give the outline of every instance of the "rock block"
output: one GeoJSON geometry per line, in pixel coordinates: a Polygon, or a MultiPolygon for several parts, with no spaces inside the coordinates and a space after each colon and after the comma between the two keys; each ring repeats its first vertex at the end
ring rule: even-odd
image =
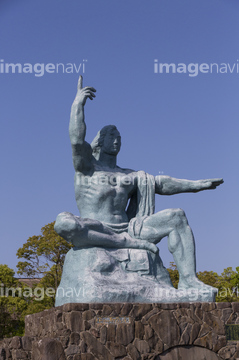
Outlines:
{"type": "Polygon", "coordinates": [[[50,360],[48,359],[55,360],[66,360],[66,359],[64,351],[62,344],[58,341],[59,340],[48,338],[41,339],[43,340],[33,342],[32,355],[32,360],[50,360]]]}

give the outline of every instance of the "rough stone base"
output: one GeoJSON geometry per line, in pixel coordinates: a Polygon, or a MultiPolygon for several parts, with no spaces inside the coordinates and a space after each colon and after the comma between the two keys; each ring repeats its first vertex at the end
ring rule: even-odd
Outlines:
{"type": "Polygon", "coordinates": [[[60,284],[57,290],[55,305],[61,306],[67,303],[128,303],[166,303],[189,302],[211,302],[215,301],[216,289],[206,285],[201,288],[175,289],[172,284],[170,278],[169,273],[163,265],[162,261],[158,254],[154,254],[150,251],[135,249],[110,249],[95,247],[80,249],[72,248],[66,255],[60,284]]]}
{"type": "Polygon", "coordinates": [[[162,360],[177,360],[181,358],[185,360],[195,359],[200,360],[239,359],[239,341],[227,341],[225,333],[225,324],[239,324],[239,303],[201,303],[139,304],[135,303],[83,304],[68,304],[35,314],[26,316],[26,327],[25,336],[6,339],[0,344],[0,360],[6,360],[10,359],[15,360],[25,359],[40,360],[91,360],[95,359],[106,360],[120,359],[131,360],[147,359],[162,360]]]}

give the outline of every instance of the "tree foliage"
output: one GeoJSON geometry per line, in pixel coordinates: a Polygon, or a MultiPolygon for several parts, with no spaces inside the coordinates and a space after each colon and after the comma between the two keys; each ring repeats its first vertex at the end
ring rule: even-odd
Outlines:
{"type": "Polygon", "coordinates": [[[41,228],[41,235],[30,237],[27,241],[17,252],[17,257],[20,259],[24,259],[24,261],[19,261],[17,265],[18,270],[18,274],[28,277],[35,278],[43,278],[42,282],[46,285],[46,281],[56,290],[59,284],[63,267],[65,256],[68,251],[72,246],[54,231],[54,221],[41,228]]]}
{"type": "MultiPolygon", "coordinates": [[[[221,275],[219,275],[215,272],[211,271],[197,272],[197,276],[199,280],[206,284],[218,289],[218,294],[216,297],[216,302],[239,302],[239,267],[236,268],[236,272],[232,270],[232,267],[228,267],[223,271],[221,275]]],[[[167,269],[170,275],[170,277],[174,287],[177,288],[179,280],[179,275],[176,264],[172,261],[169,268],[167,269]]]]}
{"type": "Polygon", "coordinates": [[[24,329],[24,319],[22,315],[27,308],[27,304],[24,298],[20,297],[17,290],[20,286],[18,282],[14,277],[15,272],[6,265],[0,265],[0,286],[1,284],[0,293],[0,339],[4,337],[9,337],[19,335],[21,335],[24,329]]]}
{"type": "Polygon", "coordinates": [[[227,267],[221,274],[219,283],[217,287],[219,289],[217,298],[215,299],[219,302],[235,302],[239,301],[239,299],[237,296],[237,291],[235,288],[233,279],[235,279],[236,272],[232,270],[232,267],[227,267]]]}
{"type": "Polygon", "coordinates": [[[178,287],[179,277],[179,272],[178,272],[176,264],[174,262],[170,262],[170,267],[168,268],[167,269],[169,273],[170,277],[171,280],[174,287],[176,288],[178,287]]]}
{"type": "Polygon", "coordinates": [[[20,260],[17,265],[19,275],[23,277],[32,278],[39,278],[41,282],[33,283],[30,288],[17,280],[14,276],[15,272],[6,265],[0,265],[0,284],[2,284],[0,288],[0,338],[8,336],[23,335],[24,329],[24,317],[29,314],[45,310],[54,306],[55,298],[54,294],[60,282],[65,256],[68,251],[72,246],[57,234],[54,230],[54,221],[42,227],[40,235],[30,237],[22,247],[18,249],[17,256],[20,260]],[[45,296],[45,289],[53,289],[53,296],[45,296]]]}

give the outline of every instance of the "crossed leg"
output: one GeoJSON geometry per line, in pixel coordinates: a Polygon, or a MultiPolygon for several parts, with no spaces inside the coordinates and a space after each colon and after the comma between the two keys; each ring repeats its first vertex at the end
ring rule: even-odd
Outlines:
{"type": "Polygon", "coordinates": [[[196,288],[202,288],[215,289],[203,283],[197,278],[196,273],[195,243],[192,231],[188,224],[188,222],[184,212],[182,209],[168,209],[159,212],[148,217],[144,220],[141,232],[139,237],[145,240],[151,241],[156,244],[164,237],[168,235],[168,248],[173,256],[179,272],[179,283],[178,288],[185,289],[193,287],[196,288]]]}
{"type": "Polygon", "coordinates": [[[99,221],[90,219],[84,219],[67,212],[62,213],[57,216],[55,226],[55,230],[58,234],[78,248],[95,246],[113,248],[128,248],[143,249],[157,253],[159,249],[155,246],[163,237],[168,236],[168,247],[173,256],[179,272],[179,283],[178,288],[184,289],[193,288],[207,288],[211,291],[217,290],[199,281],[196,275],[195,245],[192,231],[188,224],[185,214],[182,209],[170,209],[161,211],[146,218],[143,223],[140,236],[140,239],[135,238],[127,233],[116,234],[99,221]]]}
{"type": "Polygon", "coordinates": [[[95,247],[122,248],[127,248],[142,249],[157,253],[158,249],[156,245],[146,240],[144,240],[133,238],[127,233],[123,232],[119,234],[115,233],[106,226],[99,221],[91,219],[84,219],[80,217],[67,212],[63,212],[58,215],[55,224],[54,228],[57,233],[66,240],[74,245],[74,246],[79,248],[97,246],[95,247]]]}

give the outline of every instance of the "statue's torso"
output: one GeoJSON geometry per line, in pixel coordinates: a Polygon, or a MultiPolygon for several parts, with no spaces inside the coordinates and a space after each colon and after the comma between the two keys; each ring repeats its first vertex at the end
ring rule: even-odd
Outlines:
{"type": "Polygon", "coordinates": [[[117,167],[115,169],[103,168],[95,165],[93,174],[87,176],[80,172],[76,172],[75,177],[75,193],[77,204],[82,218],[89,218],[101,221],[101,222],[119,224],[119,223],[128,222],[128,218],[125,211],[129,199],[136,190],[137,187],[136,182],[137,177],[134,171],[117,167]]]}

